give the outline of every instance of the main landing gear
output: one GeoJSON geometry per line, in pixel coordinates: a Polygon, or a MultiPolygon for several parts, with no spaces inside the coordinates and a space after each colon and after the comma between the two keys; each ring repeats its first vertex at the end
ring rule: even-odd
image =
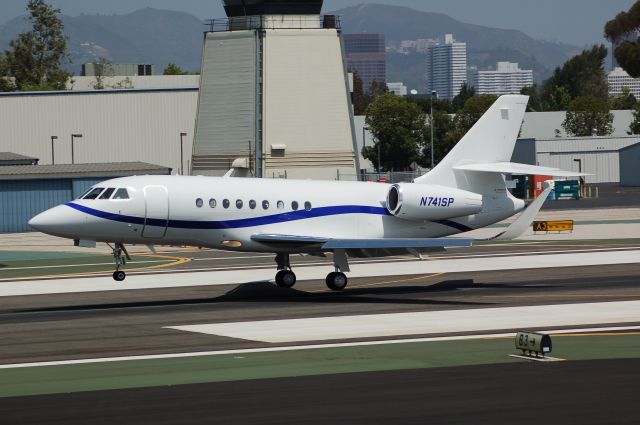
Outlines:
{"type": "MultiPolygon", "coordinates": [[[[328,274],[325,280],[327,287],[334,291],[340,291],[345,289],[348,282],[348,278],[342,271],[350,271],[346,254],[343,250],[338,250],[334,252],[334,263],[335,271],[328,274]]],[[[286,288],[290,288],[294,286],[296,282],[296,275],[291,269],[289,258],[289,254],[285,253],[277,253],[275,260],[277,264],[278,271],[275,277],[276,284],[280,287],[286,288]]]]}
{"type": "Polygon", "coordinates": [[[119,268],[126,263],[126,261],[131,259],[124,245],[120,243],[116,243],[113,247],[109,246],[112,250],[114,258],[116,269],[113,273],[113,279],[118,282],[123,281],[126,277],[126,273],[119,268]],[[124,252],[124,258],[122,255],[124,252]]]}
{"type": "Polygon", "coordinates": [[[293,287],[296,282],[296,277],[295,273],[291,270],[289,258],[289,253],[277,253],[275,260],[277,264],[278,271],[275,278],[276,283],[279,287],[288,288],[293,287]]]}

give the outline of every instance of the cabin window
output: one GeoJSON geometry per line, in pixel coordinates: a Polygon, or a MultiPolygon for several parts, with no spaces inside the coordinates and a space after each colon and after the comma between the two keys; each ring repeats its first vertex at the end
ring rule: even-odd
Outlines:
{"type": "Polygon", "coordinates": [[[224,199],[223,202],[223,207],[226,209],[228,209],[230,205],[230,201],[228,199],[224,199]]]}
{"type": "Polygon", "coordinates": [[[119,188],[121,189],[117,189],[117,190],[113,196],[112,199],[130,199],[127,189],[123,188],[119,188]]]}
{"type": "Polygon", "coordinates": [[[202,207],[204,203],[202,199],[201,198],[197,198],[196,200],[196,204],[197,208],[202,208],[202,207]]]}
{"type": "Polygon", "coordinates": [[[108,188],[100,195],[99,199],[109,199],[115,190],[115,188],[108,188]]]}
{"type": "Polygon", "coordinates": [[[265,210],[269,209],[270,203],[269,205],[269,201],[265,200],[263,200],[262,203],[262,208],[265,210]]]}
{"type": "Polygon", "coordinates": [[[255,209],[257,204],[255,200],[251,200],[250,199],[249,204],[250,209],[255,209]]]}
{"type": "Polygon", "coordinates": [[[280,200],[280,201],[277,202],[277,208],[280,210],[284,209],[284,202],[280,200]]]}
{"type": "Polygon", "coordinates": [[[237,200],[236,201],[236,208],[238,209],[242,209],[243,207],[243,201],[239,199],[237,200]]]}
{"type": "Polygon", "coordinates": [[[88,200],[93,200],[97,198],[104,189],[105,188],[94,188],[85,195],[83,199],[88,200]]]}
{"type": "Polygon", "coordinates": [[[293,201],[291,204],[291,209],[295,211],[299,209],[299,205],[297,201],[293,201]]]}
{"type": "Polygon", "coordinates": [[[310,211],[312,209],[312,205],[311,202],[307,201],[306,201],[304,205],[304,207],[306,211],[310,211]]]}
{"type": "Polygon", "coordinates": [[[209,201],[209,204],[210,208],[215,208],[217,205],[217,201],[215,199],[211,198],[209,201]]]}

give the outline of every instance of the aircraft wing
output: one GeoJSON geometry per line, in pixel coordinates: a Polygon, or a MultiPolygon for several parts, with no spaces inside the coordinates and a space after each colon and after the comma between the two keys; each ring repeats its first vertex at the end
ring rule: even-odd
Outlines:
{"type": "Polygon", "coordinates": [[[461,238],[398,238],[390,239],[386,238],[364,239],[344,239],[326,238],[302,236],[269,234],[258,234],[250,236],[252,240],[270,244],[280,244],[306,246],[318,245],[321,251],[329,251],[339,249],[347,250],[358,249],[405,249],[438,248],[470,246],[475,239],[461,238]]]}

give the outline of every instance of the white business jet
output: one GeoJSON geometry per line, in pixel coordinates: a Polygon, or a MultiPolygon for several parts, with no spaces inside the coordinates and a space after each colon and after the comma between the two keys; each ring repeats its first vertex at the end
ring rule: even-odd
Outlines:
{"type": "MultiPolygon", "coordinates": [[[[323,256],[332,252],[335,270],[326,276],[326,285],[333,290],[342,290],[347,286],[348,257],[370,257],[410,253],[416,255],[449,247],[470,245],[474,240],[447,237],[496,223],[525,209],[524,201],[513,197],[506,189],[505,174],[532,174],[562,176],[574,176],[578,174],[554,169],[509,162],[524,115],[528,98],[523,95],[501,96],[474,126],[435,168],[412,183],[386,184],[363,182],[284,180],[223,177],[171,176],[140,176],[112,179],[96,185],[78,199],[45,211],[30,220],[31,227],[48,234],[73,239],[77,245],[94,246],[96,242],[111,243],[116,267],[113,277],[117,282],[125,279],[125,272],[120,269],[126,244],[167,245],[189,245],[234,251],[275,253],[277,266],[276,283],[282,287],[291,287],[297,282],[289,260],[290,254],[297,253],[323,256]]],[[[499,238],[510,239],[521,235],[531,223],[548,194],[548,188],[499,238]]]]}

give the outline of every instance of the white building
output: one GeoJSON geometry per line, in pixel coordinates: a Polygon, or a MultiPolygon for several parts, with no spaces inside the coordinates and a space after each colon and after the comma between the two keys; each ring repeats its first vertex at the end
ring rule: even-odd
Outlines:
{"type": "Polygon", "coordinates": [[[401,82],[393,82],[391,83],[387,83],[387,87],[389,91],[399,96],[406,96],[408,93],[408,88],[401,82]]]}
{"type": "Polygon", "coordinates": [[[633,78],[625,71],[621,67],[617,67],[607,75],[607,81],[609,88],[609,95],[615,97],[622,95],[622,91],[624,87],[627,87],[636,98],[636,99],[640,99],[640,78],[633,78]]]}
{"type": "Polygon", "coordinates": [[[456,42],[452,34],[446,34],[444,38],[444,43],[429,47],[427,55],[427,86],[428,94],[435,90],[440,98],[451,100],[459,93],[462,86],[467,80],[467,60],[466,43],[456,42]]]}
{"type": "Polygon", "coordinates": [[[198,96],[198,88],[170,88],[166,89],[145,89],[73,91],[49,92],[18,92],[0,93],[0,110],[4,111],[0,119],[0,152],[12,152],[37,158],[40,165],[107,163],[132,162],[140,161],[172,168],[175,174],[182,169],[186,173],[190,165],[198,96]],[[82,134],[81,138],[72,138],[72,134],[82,134]],[[72,161],[72,144],[74,145],[72,161]]]}
{"type": "Polygon", "coordinates": [[[493,94],[498,95],[515,94],[519,94],[523,87],[532,86],[534,82],[532,70],[523,70],[519,68],[518,63],[504,62],[497,62],[496,70],[477,70],[471,74],[471,83],[475,88],[477,94],[493,94]]]}

